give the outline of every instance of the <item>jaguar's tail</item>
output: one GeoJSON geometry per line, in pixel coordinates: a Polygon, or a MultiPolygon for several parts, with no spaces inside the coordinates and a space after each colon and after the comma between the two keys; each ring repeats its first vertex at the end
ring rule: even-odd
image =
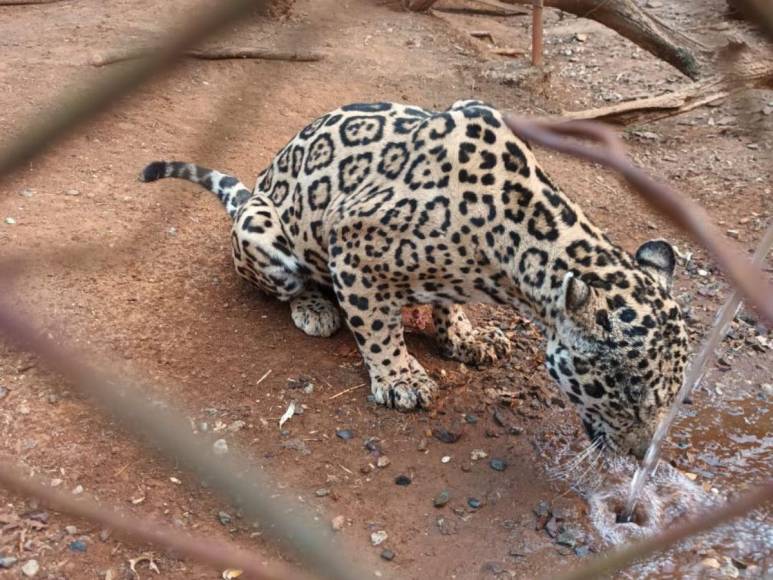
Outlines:
{"type": "Polygon", "coordinates": [[[184,179],[199,184],[216,195],[220,199],[229,215],[234,218],[238,209],[253,193],[236,178],[222,173],[218,171],[199,166],[195,164],[175,161],[155,161],[146,166],[138,177],[141,182],[150,182],[165,178],[173,178],[184,179]]]}

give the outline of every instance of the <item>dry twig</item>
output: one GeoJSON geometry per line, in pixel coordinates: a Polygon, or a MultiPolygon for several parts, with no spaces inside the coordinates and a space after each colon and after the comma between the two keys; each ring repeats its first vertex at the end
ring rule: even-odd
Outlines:
{"type": "Polygon", "coordinates": [[[530,142],[606,166],[619,172],[631,188],[662,214],[688,233],[712,254],[720,267],[738,288],[750,306],[756,308],[761,316],[773,323],[773,289],[760,268],[756,266],[732,243],[724,237],[712,223],[708,214],[701,206],[680,195],[664,182],[657,181],[631,162],[625,154],[625,148],[614,132],[601,124],[590,121],[533,121],[507,114],[504,121],[516,135],[530,142]],[[564,137],[585,139],[597,143],[600,147],[593,147],[564,137]]]}
{"type": "MultiPolygon", "coordinates": [[[[297,51],[285,51],[259,47],[251,48],[206,47],[208,48],[191,49],[184,52],[184,56],[196,59],[205,60],[252,59],[297,62],[314,62],[324,59],[323,55],[315,52],[297,51]]],[[[120,48],[94,55],[91,60],[91,65],[100,67],[111,64],[145,58],[152,54],[152,50],[148,48],[133,48],[128,50],[120,48]]]]}

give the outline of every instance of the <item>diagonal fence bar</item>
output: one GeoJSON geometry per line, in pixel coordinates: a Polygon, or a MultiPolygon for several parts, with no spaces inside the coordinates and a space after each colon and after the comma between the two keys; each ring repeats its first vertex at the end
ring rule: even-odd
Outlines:
{"type": "Polygon", "coordinates": [[[101,524],[129,540],[147,542],[208,565],[219,571],[228,568],[241,570],[246,578],[258,580],[308,580],[309,576],[299,574],[284,567],[263,565],[256,554],[235,547],[232,543],[193,536],[149,518],[139,518],[120,513],[113,508],[83,499],[77,499],[72,496],[43,485],[23,476],[20,471],[8,462],[0,461],[0,485],[15,492],[37,498],[52,509],[101,524]]]}
{"type": "Polygon", "coordinates": [[[261,522],[268,533],[293,552],[319,577],[334,580],[358,580],[369,576],[334,547],[330,538],[331,533],[295,507],[274,496],[267,478],[238,453],[232,451],[225,457],[214,457],[211,447],[193,437],[187,420],[181,413],[162,408],[158,401],[154,403],[145,391],[126,381],[99,371],[81,362],[83,358],[45,338],[6,304],[0,303],[0,330],[14,346],[37,355],[54,370],[69,380],[78,389],[104,408],[149,446],[207,481],[209,485],[242,509],[247,519],[261,522]]]}
{"type": "Polygon", "coordinates": [[[270,4],[270,0],[218,0],[210,9],[202,9],[182,28],[170,34],[150,51],[152,55],[106,71],[96,81],[81,84],[60,94],[47,109],[29,119],[26,128],[0,146],[0,179],[45,150],[75,127],[108,107],[163,70],[167,69],[185,52],[245,14],[251,9],[264,8],[270,4]]]}

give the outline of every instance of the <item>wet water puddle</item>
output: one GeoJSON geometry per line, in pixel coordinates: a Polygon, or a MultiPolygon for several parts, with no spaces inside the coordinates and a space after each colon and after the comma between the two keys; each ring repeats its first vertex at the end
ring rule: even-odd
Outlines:
{"type": "MultiPolygon", "coordinates": [[[[745,490],[770,478],[773,470],[773,400],[762,392],[759,382],[713,373],[702,390],[694,394],[694,403],[683,408],[664,447],[665,453],[652,478],[646,483],[635,514],[635,523],[617,523],[617,515],[625,502],[636,466],[632,459],[605,460],[604,465],[589,470],[587,461],[567,471],[567,466],[577,454],[568,443],[541,443],[545,456],[554,458],[547,471],[562,479],[587,502],[590,523],[604,549],[655,533],[732,499],[745,490]]],[[[662,578],[764,578],[773,573],[773,515],[769,511],[759,510],[743,518],[685,541],[668,551],[638,564],[618,574],[619,578],[657,577],[662,578]]],[[[760,366],[749,361],[748,369],[738,375],[764,377],[760,366]]]]}

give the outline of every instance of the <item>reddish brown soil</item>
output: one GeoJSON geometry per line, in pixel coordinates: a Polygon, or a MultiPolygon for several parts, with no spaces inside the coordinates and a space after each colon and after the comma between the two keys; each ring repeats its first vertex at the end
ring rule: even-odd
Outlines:
{"type": "MultiPolygon", "coordinates": [[[[410,347],[445,388],[437,410],[403,415],[368,404],[364,388],[330,400],[333,395],[367,380],[351,336],[343,330],[330,339],[311,339],[293,328],[286,306],[258,294],[234,276],[229,256],[228,219],[212,196],[180,182],[148,186],[137,183],[136,174],[150,159],[180,158],[230,171],[248,183],[297,130],[318,114],[350,101],[393,100],[442,109],[458,98],[477,97],[522,114],[597,106],[610,99],[670,89],[686,82],[678,73],[591,21],[546,15],[548,76],[530,72],[524,58],[497,57],[467,32],[489,30],[500,46],[528,49],[527,19],[413,14],[400,11],[398,2],[351,0],[340,2],[297,1],[284,19],[244,23],[221,39],[226,45],[304,45],[327,54],[322,62],[188,61],[140,90],[2,183],[0,200],[0,258],[25,258],[25,270],[2,292],[52,337],[157,385],[159,396],[187,410],[201,437],[228,439],[325,520],[341,514],[347,522],[340,535],[350,540],[365,568],[407,578],[533,577],[568,569],[581,561],[535,529],[534,505],[569,492],[564,482],[549,483],[533,443],[538,433],[580,435],[575,416],[550,384],[542,366],[539,335],[510,311],[472,306],[475,319],[494,318],[519,338],[512,363],[485,371],[466,370],[439,357],[424,332],[409,335],[410,347]],[[499,392],[515,394],[510,418],[524,433],[512,436],[492,418],[499,392]],[[448,445],[426,436],[434,426],[464,425],[461,441],[448,445]],[[368,538],[373,530],[386,529],[395,560],[384,562],[368,538]],[[470,461],[473,448],[508,461],[508,470],[496,473],[485,460],[470,461]],[[377,437],[390,466],[372,469],[377,457],[362,446],[367,437],[377,437]],[[280,432],[276,422],[293,398],[305,406],[280,432]],[[315,388],[310,394],[288,388],[288,378],[309,377],[315,388]],[[449,506],[434,509],[431,499],[443,488],[452,491],[449,506]],[[334,436],[337,428],[353,429],[355,438],[346,442],[334,436]],[[288,440],[304,440],[310,454],[286,447],[288,440]],[[508,555],[525,542],[532,551],[525,558],[508,555]],[[407,488],[393,484],[399,473],[414,478],[407,488]],[[465,506],[470,495],[484,501],[477,511],[465,506]],[[66,253],[85,247],[91,251],[74,261],[66,253]],[[322,486],[332,491],[326,498],[314,495],[322,486]],[[234,433],[227,428],[237,420],[245,426],[234,433]]],[[[59,479],[64,490],[76,488],[137,515],[152,514],[186,531],[235,541],[272,559],[288,558],[188,475],[149,454],[27,355],[1,346],[0,361],[0,455],[15,460],[44,481],[59,479]],[[217,521],[221,509],[235,517],[228,527],[217,521]]],[[[0,129],[8,140],[63,90],[103,73],[87,64],[93,52],[160,31],[188,2],[104,1],[75,0],[47,5],[0,8],[0,129]]],[[[627,130],[631,152],[641,164],[705,206],[724,229],[735,229],[743,247],[753,247],[771,214],[769,141],[738,126],[738,102],[627,130]]],[[[42,530],[27,529],[27,545],[0,521],[0,556],[16,556],[21,562],[0,576],[18,577],[21,563],[36,557],[44,578],[130,577],[127,561],[148,548],[99,537],[98,527],[53,513],[42,530]],[[87,543],[86,553],[73,552],[67,545],[80,537],[87,543]]],[[[602,170],[543,151],[540,160],[562,186],[628,251],[650,237],[665,237],[696,253],[695,262],[713,272],[705,255],[602,170]]],[[[710,43],[729,32],[748,34],[740,23],[724,23],[722,0],[697,0],[652,10],[710,43]]],[[[689,292],[696,320],[708,320],[727,290],[696,295],[700,279],[680,273],[676,293],[689,292]]],[[[220,575],[196,563],[156,554],[162,578],[216,578],[220,575]]],[[[770,126],[772,92],[756,91],[748,96],[756,127],[770,126]]],[[[35,503],[0,490],[0,517],[25,514],[35,503]]],[[[742,368],[749,385],[770,381],[769,354],[742,368]]]]}

